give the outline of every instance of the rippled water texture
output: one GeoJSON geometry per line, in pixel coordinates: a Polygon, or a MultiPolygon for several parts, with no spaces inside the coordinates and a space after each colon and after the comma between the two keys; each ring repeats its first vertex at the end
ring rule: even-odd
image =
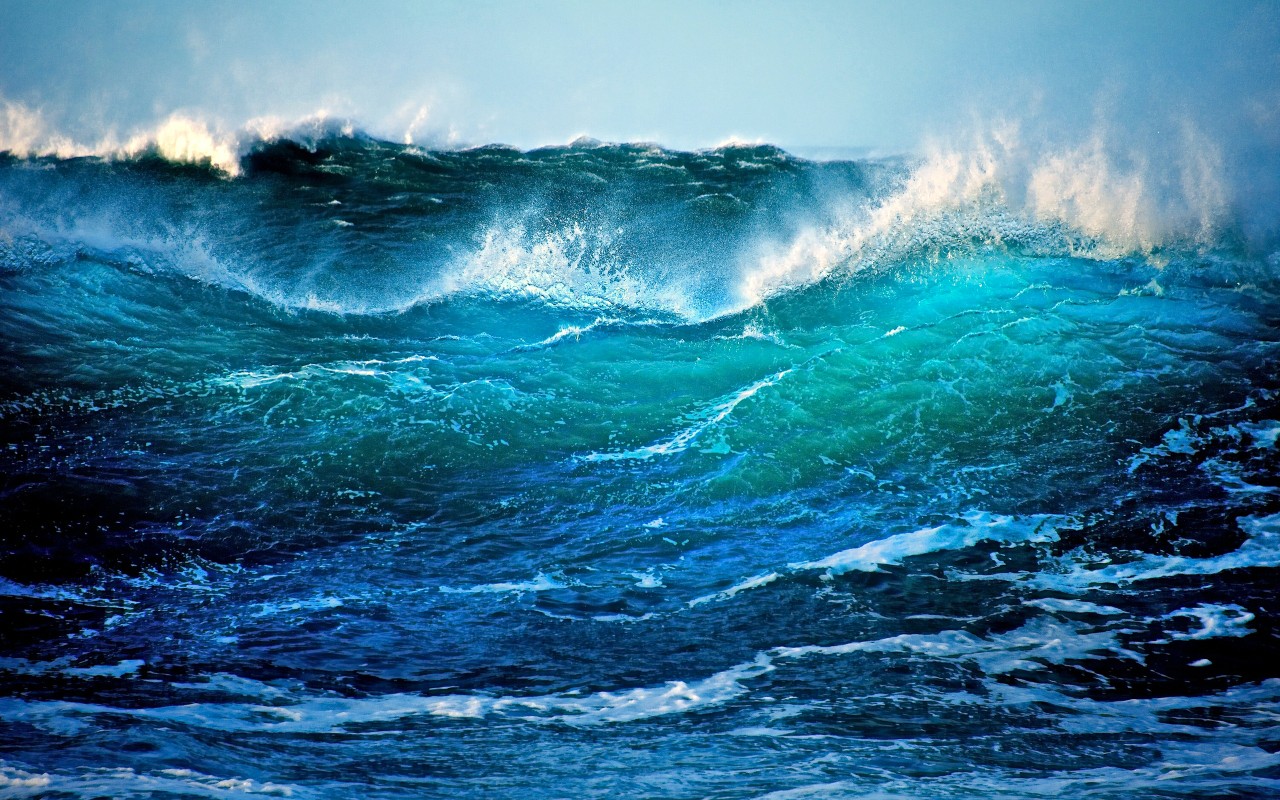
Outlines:
{"type": "Polygon", "coordinates": [[[233,177],[155,159],[0,160],[0,794],[13,797],[584,798],[1270,797],[1280,793],[1280,501],[1280,291],[1276,257],[1223,226],[1157,241],[1017,208],[992,187],[940,194],[921,187],[928,166],[894,160],[814,163],[765,146],[682,153],[632,145],[427,152],[353,136],[258,144],[233,177]]]}

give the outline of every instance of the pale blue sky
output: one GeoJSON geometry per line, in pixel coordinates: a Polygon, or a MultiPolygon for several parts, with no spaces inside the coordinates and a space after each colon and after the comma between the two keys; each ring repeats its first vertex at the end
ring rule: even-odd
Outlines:
{"type": "Polygon", "coordinates": [[[844,146],[904,149],[977,115],[1038,115],[1058,126],[1083,126],[1102,113],[1120,124],[1165,124],[1182,115],[1227,135],[1246,134],[1273,144],[1280,123],[1280,4],[1272,2],[758,2],[267,2],[10,2],[0,3],[0,98],[40,110],[50,125],[86,140],[107,129],[125,136],[178,111],[232,128],[256,116],[298,117],[320,110],[352,118],[379,135],[400,138],[424,106],[430,111],[417,137],[451,130],[463,142],[501,141],[526,146],[563,141],[581,133],[608,140],[649,140],[680,147],[710,146],[732,136],[793,147],[844,146]]]}

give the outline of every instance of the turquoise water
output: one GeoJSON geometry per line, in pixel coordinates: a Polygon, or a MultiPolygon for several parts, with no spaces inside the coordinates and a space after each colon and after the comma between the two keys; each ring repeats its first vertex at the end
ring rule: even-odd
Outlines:
{"type": "Polygon", "coordinates": [[[988,191],[943,205],[911,193],[924,166],[906,161],[808,162],[766,146],[689,153],[589,142],[528,152],[499,147],[431,153],[354,136],[256,145],[235,177],[152,159],[0,162],[0,531],[1,794],[18,797],[958,797],[1268,797],[1280,790],[1276,568],[1280,567],[1277,259],[1231,230],[1134,248],[1083,226],[1025,215],[988,191]]]}

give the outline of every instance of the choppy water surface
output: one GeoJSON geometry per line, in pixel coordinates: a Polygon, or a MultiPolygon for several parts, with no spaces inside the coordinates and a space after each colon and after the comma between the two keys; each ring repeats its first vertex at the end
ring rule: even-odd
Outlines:
{"type": "Polygon", "coordinates": [[[921,165],[895,161],[809,163],[767,146],[690,153],[588,142],[526,153],[499,147],[432,153],[352,136],[256,145],[235,177],[152,159],[0,162],[0,795],[19,797],[967,797],[1268,797],[1280,792],[1280,640],[1276,633],[1280,556],[1280,284],[1275,257],[1224,226],[1152,244],[1018,212],[990,190],[939,199],[920,188],[921,165]]]}

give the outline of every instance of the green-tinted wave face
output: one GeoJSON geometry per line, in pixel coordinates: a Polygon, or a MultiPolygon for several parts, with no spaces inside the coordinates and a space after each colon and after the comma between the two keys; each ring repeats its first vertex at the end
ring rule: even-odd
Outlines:
{"type": "Polygon", "coordinates": [[[1007,186],[955,178],[943,161],[807,162],[767,146],[684,153],[631,144],[429,152],[356,137],[256,144],[235,177],[151,159],[0,162],[0,668],[5,791],[93,796],[205,795],[230,789],[320,797],[768,796],[1038,796],[1065,788],[1093,797],[1226,792],[1256,797],[1274,789],[1275,571],[1280,564],[1276,257],[1225,219],[1180,227],[1015,201],[1007,186]]]}

